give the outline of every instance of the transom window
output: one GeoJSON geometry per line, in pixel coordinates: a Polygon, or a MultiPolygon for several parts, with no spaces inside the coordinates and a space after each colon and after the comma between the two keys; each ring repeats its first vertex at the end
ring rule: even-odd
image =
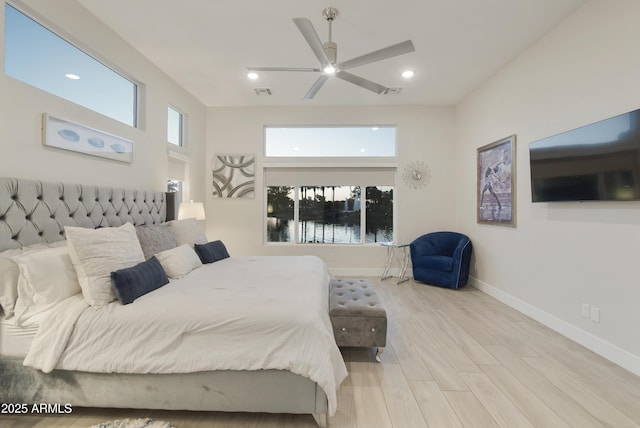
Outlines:
{"type": "Polygon", "coordinates": [[[394,226],[393,206],[395,177],[395,127],[360,126],[356,127],[297,127],[291,128],[265,127],[265,237],[266,243],[331,244],[359,244],[392,242],[394,226]]]}
{"type": "Polygon", "coordinates": [[[28,84],[134,127],[136,126],[137,98],[137,85],[38,23],[12,6],[5,3],[5,74],[28,84]]]}
{"type": "Polygon", "coordinates": [[[298,158],[315,157],[395,157],[396,149],[395,126],[365,126],[331,127],[265,127],[265,157],[294,157],[298,158]]]}

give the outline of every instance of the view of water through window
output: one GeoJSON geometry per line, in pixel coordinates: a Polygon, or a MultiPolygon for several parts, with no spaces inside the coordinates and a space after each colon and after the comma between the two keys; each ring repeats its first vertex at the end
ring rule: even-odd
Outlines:
{"type": "Polygon", "coordinates": [[[361,186],[303,186],[301,187],[267,187],[267,242],[329,243],[358,244],[362,243],[362,209],[365,208],[365,243],[388,242],[393,241],[393,186],[365,187],[365,200],[363,205],[361,186]],[[298,213],[296,222],[296,208],[298,213]]]}

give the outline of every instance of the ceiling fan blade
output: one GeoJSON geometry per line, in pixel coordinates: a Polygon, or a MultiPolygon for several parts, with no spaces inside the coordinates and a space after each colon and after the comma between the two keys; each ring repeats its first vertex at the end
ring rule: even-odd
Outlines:
{"type": "Polygon", "coordinates": [[[378,94],[382,94],[386,92],[389,88],[350,73],[341,70],[336,72],[335,76],[341,79],[349,82],[374,92],[378,94]]]}
{"type": "Polygon", "coordinates": [[[286,67],[247,67],[247,71],[281,71],[304,72],[319,72],[322,71],[318,68],[306,68],[286,67]]]}
{"type": "Polygon", "coordinates": [[[321,41],[310,20],[306,18],[294,18],[293,20],[320,62],[323,68],[329,65],[330,63],[321,41]]]}
{"type": "Polygon", "coordinates": [[[308,100],[312,99],[328,79],[329,76],[325,74],[322,74],[315,82],[309,90],[305,95],[303,99],[308,100]]]}
{"type": "Polygon", "coordinates": [[[415,51],[414,45],[411,40],[408,40],[403,42],[357,57],[339,64],[339,68],[344,70],[356,67],[370,63],[382,60],[396,56],[415,51]]]}

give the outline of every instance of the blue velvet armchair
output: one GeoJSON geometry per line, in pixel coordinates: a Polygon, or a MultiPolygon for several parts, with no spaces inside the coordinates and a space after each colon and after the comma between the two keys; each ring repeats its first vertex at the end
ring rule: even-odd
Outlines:
{"type": "Polygon", "coordinates": [[[462,234],[454,232],[435,232],[423,235],[414,240],[410,245],[410,252],[413,269],[413,277],[417,281],[448,288],[460,288],[465,286],[468,280],[470,259],[472,252],[472,244],[469,238],[462,234]]]}

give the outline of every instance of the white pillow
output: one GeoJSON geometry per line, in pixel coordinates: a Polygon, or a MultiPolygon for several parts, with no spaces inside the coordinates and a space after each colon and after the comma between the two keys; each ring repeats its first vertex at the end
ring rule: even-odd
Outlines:
{"type": "Polygon", "coordinates": [[[159,261],[168,277],[174,279],[182,278],[192,270],[203,265],[195,251],[189,244],[184,244],[175,248],[164,251],[155,255],[155,256],[159,261]]]}
{"type": "Polygon", "coordinates": [[[130,222],[118,227],[110,227],[98,229],[92,229],[76,227],[64,227],[71,259],[74,266],[84,297],[88,304],[95,306],[101,306],[117,299],[112,289],[110,277],[111,272],[130,267],[144,261],[144,256],[134,227],[130,222]]]}
{"type": "Polygon", "coordinates": [[[15,307],[15,323],[20,326],[37,325],[46,312],[59,302],[69,297],[81,292],[77,276],[69,255],[68,247],[59,247],[32,251],[12,258],[19,267],[18,295],[15,307]]]}
{"type": "Polygon", "coordinates": [[[190,219],[175,220],[165,223],[171,230],[178,246],[185,244],[189,244],[192,248],[196,244],[206,244],[208,241],[204,231],[199,222],[194,218],[188,218],[190,219]]]}
{"type": "Polygon", "coordinates": [[[9,319],[13,317],[14,313],[14,308],[18,295],[17,289],[19,274],[19,269],[12,257],[37,249],[43,249],[62,246],[66,246],[66,241],[58,241],[58,242],[47,244],[40,243],[18,249],[6,250],[0,253],[0,305],[5,319],[9,319]]]}
{"type": "Polygon", "coordinates": [[[3,310],[5,319],[11,318],[14,314],[14,309],[17,297],[17,286],[19,275],[19,270],[17,265],[11,258],[0,257],[0,306],[3,310]]]}

